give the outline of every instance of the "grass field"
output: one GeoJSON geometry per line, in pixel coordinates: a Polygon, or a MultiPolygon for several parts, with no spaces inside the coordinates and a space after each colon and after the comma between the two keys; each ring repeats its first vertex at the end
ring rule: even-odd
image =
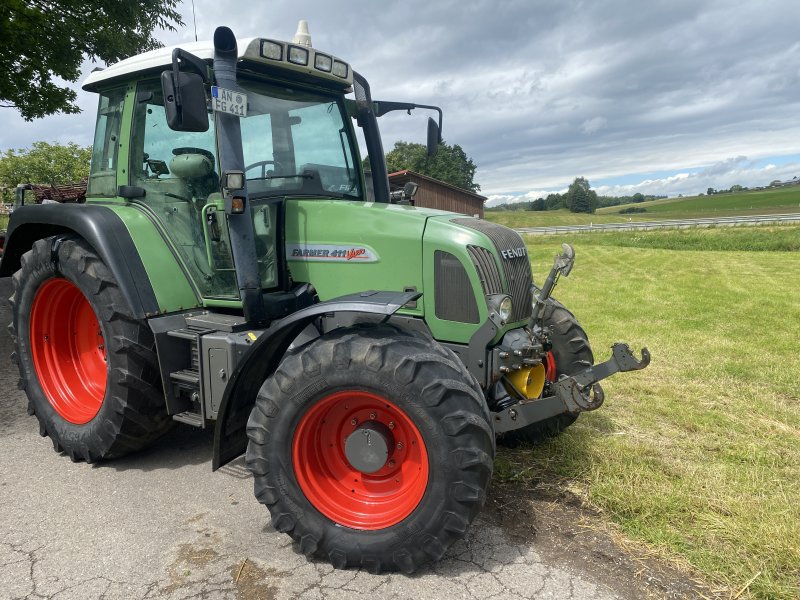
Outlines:
{"type": "Polygon", "coordinates": [[[485,219],[511,227],[526,227],[568,225],[580,225],[592,223],[610,223],[659,220],[768,214],[800,213],[800,185],[787,188],[727,194],[656,200],[633,205],[616,206],[599,209],[595,214],[584,214],[572,213],[566,210],[536,212],[532,211],[513,211],[485,212],[485,219]],[[647,213],[619,214],[619,210],[631,206],[645,208],[647,213]]]}
{"type": "MultiPolygon", "coordinates": [[[[574,274],[561,282],[555,295],[576,313],[590,335],[598,361],[607,359],[611,343],[621,339],[651,349],[654,361],[645,371],[616,375],[606,383],[607,402],[599,411],[585,415],[561,436],[540,446],[502,450],[496,466],[499,478],[554,481],[583,495],[631,538],[644,542],[660,553],[687,561],[713,584],[736,592],[753,580],[739,598],[800,599],[800,351],[800,253],[796,252],[800,226],[717,230],[577,235],[571,240],[578,254],[574,274]]],[[[527,237],[535,278],[541,282],[559,244],[553,237],[527,237]]]]}

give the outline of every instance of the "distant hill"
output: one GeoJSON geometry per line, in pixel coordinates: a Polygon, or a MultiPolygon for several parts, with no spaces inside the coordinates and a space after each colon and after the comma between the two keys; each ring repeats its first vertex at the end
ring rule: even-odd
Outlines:
{"type": "Polygon", "coordinates": [[[791,213],[800,213],[800,186],[789,186],[770,189],[678,198],[662,199],[598,209],[595,214],[571,213],[565,209],[552,211],[519,211],[485,212],[486,219],[511,227],[528,227],[562,225],[578,225],[594,223],[605,223],[675,219],[682,219],[791,213]],[[646,211],[620,215],[621,210],[628,209],[632,206],[646,211]]]}

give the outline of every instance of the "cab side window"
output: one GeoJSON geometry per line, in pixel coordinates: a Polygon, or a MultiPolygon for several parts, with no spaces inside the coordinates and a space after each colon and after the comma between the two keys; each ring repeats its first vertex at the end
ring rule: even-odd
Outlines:
{"type": "Polygon", "coordinates": [[[101,93],[100,96],[92,154],[90,174],[87,193],[88,197],[115,197],[117,193],[117,168],[119,145],[120,127],[125,96],[125,88],[121,87],[101,93]]]}
{"type": "Polygon", "coordinates": [[[145,195],[133,201],[147,206],[163,225],[204,297],[234,298],[238,296],[223,211],[218,208],[222,201],[213,123],[206,132],[181,132],[170,130],[166,118],[160,81],[139,82],[134,105],[130,152],[130,185],[143,188],[145,195]]]}

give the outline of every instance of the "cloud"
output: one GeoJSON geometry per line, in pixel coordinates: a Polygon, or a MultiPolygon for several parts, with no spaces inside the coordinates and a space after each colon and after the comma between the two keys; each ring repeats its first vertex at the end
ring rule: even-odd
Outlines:
{"type": "MultiPolygon", "coordinates": [[[[747,155],[750,161],[800,153],[800,69],[800,43],[796,42],[795,1],[774,0],[769,3],[733,3],[723,0],[677,0],[642,4],[633,0],[543,0],[537,3],[524,0],[456,0],[342,4],[311,0],[303,4],[282,0],[264,4],[232,0],[224,4],[196,0],[198,35],[208,40],[217,24],[229,25],[238,36],[292,37],[299,18],[308,18],[313,44],[347,60],[370,81],[375,98],[441,105],[444,111],[444,140],[461,145],[478,167],[476,178],[486,195],[515,197],[564,188],[578,175],[595,182],[641,173],[666,172],[690,176],[653,179],[648,185],[676,190],[695,182],[720,189],[736,171],[756,179],[764,168],[723,162],[747,155]],[[700,165],[716,165],[718,172],[702,172],[700,165]]],[[[87,94],[78,99],[85,113],[25,123],[8,112],[1,112],[0,149],[25,146],[36,140],[91,142],[95,99],[87,94]]],[[[382,136],[387,150],[398,140],[423,142],[427,115],[418,110],[411,117],[396,112],[381,118],[382,136]]],[[[190,5],[183,4],[187,26],[174,33],[161,32],[160,39],[169,44],[194,40],[190,5]]]]}
{"type": "Polygon", "coordinates": [[[587,120],[582,123],[580,128],[583,133],[588,134],[592,134],[604,128],[608,121],[603,117],[598,116],[587,120]]]}

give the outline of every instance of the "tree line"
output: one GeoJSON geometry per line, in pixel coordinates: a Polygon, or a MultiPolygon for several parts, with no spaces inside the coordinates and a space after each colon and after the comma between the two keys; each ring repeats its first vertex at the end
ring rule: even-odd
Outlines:
{"type": "Polygon", "coordinates": [[[535,200],[504,204],[485,209],[491,211],[544,211],[566,209],[578,213],[594,213],[597,208],[622,205],[642,202],[659,198],[665,198],[666,196],[645,195],[638,193],[628,196],[601,196],[591,189],[589,182],[583,177],[577,177],[564,194],[552,193],[535,200]]]}

